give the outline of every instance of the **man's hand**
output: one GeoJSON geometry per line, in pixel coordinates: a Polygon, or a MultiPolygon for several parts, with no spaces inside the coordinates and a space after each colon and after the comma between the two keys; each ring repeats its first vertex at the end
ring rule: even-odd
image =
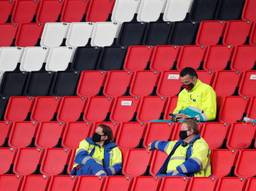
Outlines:
{"type": "Polygon", "coordinates": [[[150,151],[154,149],[151,148],[151,144],[153,144],[152,143],[148,144],[147,150],[150,151]]]}

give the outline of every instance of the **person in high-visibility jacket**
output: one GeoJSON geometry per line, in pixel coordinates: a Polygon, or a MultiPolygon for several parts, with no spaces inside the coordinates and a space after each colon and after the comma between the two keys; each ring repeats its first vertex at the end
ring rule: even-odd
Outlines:
{"type": "Polygon", "coordinates": [[[120,150],[117,146],[113,141],[113,134],[111,129],[108,125],[101,124],[96,128],[95,132],[91,138],[86,138],[80,142],[79,147],[76,151],[73,168],[71,172],[72,175],[91,175],[100,176],[115,175],[120,173],[122,168],[122,154],[120,150]]]}
{"type": "Polygon", "coordinates": [[[203,177],[207,177],[211,175],[210,150],[206,141],[202,138],[200,136],[196,121],[192,119],[185,119],[182,124],[179,135],[181,139],[174,141],[156,141],[152,142],[149,146],[149,150],[159,150],[166,153],[168,156],[164,163],[157,174],[157,176],[188,176],[203,177]]]}
{"type": "Polygon", "coordinates": [[[196,118],[199,121],[210,121],[215,120],[216,116],[217,109],[216,98],[216,94],[214,90],[210,85],[206,84],[199,80],[196,72],[193,68],[187,67],[180,72],[180,78],[182,85],[183,90],[179,93],[178,98],[177,105],[173,113],[176,119],[196,118]]]}

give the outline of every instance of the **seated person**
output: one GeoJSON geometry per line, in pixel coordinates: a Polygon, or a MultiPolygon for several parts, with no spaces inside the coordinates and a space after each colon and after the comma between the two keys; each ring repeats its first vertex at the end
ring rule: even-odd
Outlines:
{"type": "Polygon", "coordinates": [[[149,146],[149,150],[159,150],[166,153],[168,156],[158,173],[157,176],[188,176],[203,177],[207,177],[211,175],[210,150],[207,144],[204,139],[200,137],[198,126],[196,121],[192,119],[185,119],[181,126],[180,133],[180,139],[175,141],[156,141],[152,142],[149,146]]]}
{"type": "Polygon", "coordinates": [[[89,175],[102,176],[119,174],[121,172],[122,164],[122,154],[120,150],[117,146],[113,141],[113,134],[111,128],[106,125],[101,124],[97,127],[95,132],[91,138],[87,138],[81,141],[79,147],[76,151],[73,168],[71,172],[72,175],[89,175]]]}
{"type": "Polygon", "coordinates": [[[181,119],[182,120],[188,118],[193,118],[199,121],[208,121],[215,120],[217,107],[216,104],[216,96],[215,92],[212,87],[200,81],[196,72],[193,68],[187,67],[180,72],[180,79],[182,83],[183,90],[179,93],[178,98],[177,105],[173,113],[175,115],[171,115],[172,120],[177,120],[181,119]]]}

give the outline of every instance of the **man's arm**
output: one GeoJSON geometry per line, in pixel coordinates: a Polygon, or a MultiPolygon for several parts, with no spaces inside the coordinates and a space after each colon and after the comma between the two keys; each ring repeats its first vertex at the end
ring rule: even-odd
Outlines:
{"type": "Polygon", "coordinates": [[[79,147],[76,151],[75,162],[76,163],[80,165],[84,165],[91,160],[95,160],[89,155],[88,151],[89,147],[89,143],[85,140],[84,140],[80,142],[79,147]]]}
{"type": "Polygon", "coordinates": [[[113,155],[112,153],[112,158],[110,160],[110,165],[109,167],[105,169],[108,175],[114,175],[120,173],[122,168],[122,154],[119,148],[117,147],[112,150],[113,155]]]}

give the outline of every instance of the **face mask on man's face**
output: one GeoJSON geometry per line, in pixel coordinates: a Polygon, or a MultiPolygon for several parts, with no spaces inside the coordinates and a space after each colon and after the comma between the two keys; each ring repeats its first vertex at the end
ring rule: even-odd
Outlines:
{"type": "Polygon", "coordinates": [[[187,132],[187,130],[182,130],[181,132],[180,130],[179,136],[181,140],[183,140],[187,138],[188,137],[187,132]]]}
{"type": "Polygon", "coordinates": [[[94,133],[92,137],[92,140],[95,142],[100,142],[101,141],[101,137],[102,135],[97,134],[99,133],[94,133]]]}
{"type": "Polygon", "coordinates": [[[192,82],[186,85],[184,84],[183,83],[182,88],[184,88],[188,91],[192,90],[194,86],[194,84],[192,82]]]}

